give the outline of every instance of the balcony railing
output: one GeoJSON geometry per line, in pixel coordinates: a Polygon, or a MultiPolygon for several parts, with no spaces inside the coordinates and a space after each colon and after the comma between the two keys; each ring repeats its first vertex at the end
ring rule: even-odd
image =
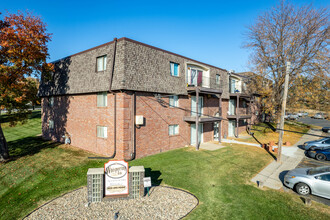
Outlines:
{"type": "Polygon", "coordinates": [[[221,87],[221,83],[220,79],[217,83],[216,78],[212,77],[205,76],[199,75],[192,79],[188,79],[187,82],[188,87],[202,87],[209,88],[220,89],[221,87]]]}

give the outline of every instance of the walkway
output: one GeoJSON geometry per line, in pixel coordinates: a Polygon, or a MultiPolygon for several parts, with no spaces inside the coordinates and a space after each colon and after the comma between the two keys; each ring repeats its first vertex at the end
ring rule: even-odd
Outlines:
{"type": "Polygon", "coordinates": [[[208,150],[212,151],[220,149],[225,147],[227,146],[223,146],[220,144],[218,144],[210,142],[204,142],[206,143],[201,143],[200,145],[200,149],[208,150]]]}
{"type": "Polygon", "coordinates": [[[312,135],[305,134],[301,138],[296,144],[290,147],[283,147],[282,163],[277,163],[275,160],[271,163],[252,179],[251,181],[257,183],[262,182],[264,186],[274,189],[279,189],[283,186],[282,182],[287,171],[296,168],[296,167],[304,157],[304,151],[297,146],[302,145],[304,142],[317,139],[314,135],[321,135],[321,131],[310,130],[308,133],[312,135]]]}

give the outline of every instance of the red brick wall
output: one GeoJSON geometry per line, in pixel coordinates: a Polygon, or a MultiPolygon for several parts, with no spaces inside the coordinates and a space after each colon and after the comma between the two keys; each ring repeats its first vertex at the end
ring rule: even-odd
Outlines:
{"type": "MultiPolygon", "coordinates": [[[[63,142],[62,136],[66,130],[71,136],[71,145],[106,156],[111,156],[114,151],[114,101],[116,96],[116,158],[121,159],[129,159],[133,150],[133,133],[135,130],[135,138],[136,158],[140,158],[146,156],[185,146],[190,144],[190,124],[184,121],[182,117],[190,115],[191,103],[191,96],[179,96],[179,108],[173,108],[168,106],[169,100],[168,96],[163,96],[163,104],[157,101],[153,93],[135,92],[136,99],[135,115],[142,115],[145,119],[145,125],[138,127],[133,126],[135,119],[132,108],[133,102],[133,92],[126,91],[114,94],[107,93],[108,107],[97,107],[97,94],[74,95],[68,96],[56,96],[54,100],[54,107],[49,107],[47,98],[42,99],[43,112],[42,113],[42,119],[43,123],[42,128],[44,138],[50,139],[63,142]],[[107,139],[97,138],[97,125],[108,127],[107,139]],[[179,124],[179,134],[170,136],[168,129],[171,124],[179,124]],[[52,118],[55,122],[55,127],[51,132],[48,127],[48,120],[52,118]]],[[[204,99],[203,108],[203,114],[207,116],[214,116],[219,110],[219,99],[213,96],[203,95],[204,99]]],[[[228,135],[228,120],[226,120],[228,108],[228,100],[222,100],[222,116],[225,120],[222,121],[222,136],[228,135]]],[[[214,133],[213,128],[213,123],[204,123],[203,130],[203,142],[212,141],[214,133]]],[[[239,128],[240,132],[245,130],[245,126],[239,128]]]]}
{"type": "Polygon", "coordinates": [[[108,107],[97,107],[97,94],[89,94],[85,95],[63,96],[54,96],[54,107],[48,107],[48,98],[42,98],[42,132],[44,138],[63,142],[64,140],[63,136],[65,131],[71,135],[71,145],[99,154],[110,156],[113,154],[114,139],[113,136],[113,111],[114,95],[108,94],[107,99],[108,103],[108,107]],[[97,137],[97,125],[103,126],[107,126],[107,139],[97,137]],[[49,130],[48,125],[48,119],[54,119],[54,130],[49,130]]]}
{"type": "MultiPolygon", "coordinates": [[[[145,124],[136,130],[136,158],[138,158],[172,149],[179,148],[184,146],[190,144],[190,127],[188,123],[183,121],[183,117],[187,114],[183,109],[190,109],[190,101],[187,96],[179,96],[179,108],[175,108],[169,107],[165,104],[166,107],[162,106],[157,100],[152,93],[148,93],[136,92],[136,115],[142,115],[145,119],[145,124]],[[169,125],[173,124],[179,124],[179,134],[177,135],[169,136],[169,125]]],[[[161,98],[165,103],[169,103],[169,97],[161,98]]]]}

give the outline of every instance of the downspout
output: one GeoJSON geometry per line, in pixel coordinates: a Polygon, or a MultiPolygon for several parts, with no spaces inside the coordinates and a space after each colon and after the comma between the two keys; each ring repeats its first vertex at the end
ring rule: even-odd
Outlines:
{"type": "MultiPolygon", "coordinates": [[[[114,150],[113,154],[109,157],[87,157],[90,159],[113,159],[116,155],[116,93],[112,93],[114,94],[114,128],[114,150]]],[[[114,38],[114,45],[113,58],[112,67],[111,71],[110,78],[109,92],[112,92],[111,88],[115,65],[116,50],[117,44],[117,38],[114,38]]]]}
{"type": "Polygon", "coordinates": [[[126,161],[130,161],[135,159],[136,153],[136,143],[135,124],[135,120],[136,98],[136,93],[134,92],[132,93],[131,102],[131,130],[131,150],[130,157],[124,160],[126,161]]]}

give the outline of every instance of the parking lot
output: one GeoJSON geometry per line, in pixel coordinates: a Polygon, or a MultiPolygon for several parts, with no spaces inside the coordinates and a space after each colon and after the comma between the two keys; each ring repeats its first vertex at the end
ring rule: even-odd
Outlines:
{"type": "MultiPolygon", "coordinates": [[[[319,161],[313,158],[308,157],[305,152],[305,156],[299,164],[298,164],[296,168],[313,167],[330,166],[330,161],[319,161]]],[[[328,199],[312,195],[307,196],[307,197],[312,199],[313,200],[324,204],[330,206],[330,199],[328,199]]],[[[329,121],[327,120],[311,119],[301,118],[306,120],[303,120],[314,123],[311,125],[315,125],[318,123],[324,124],[325,123],[329,123],[329,121]]],[[[284,190],[291,193],[295,193],[294,191],[288,188],[284,187],[284,190]]],[[[323,132],[321,136],[327,137],[325,136],[330,136],[330,133],[325,133],[323,132]]],[[[329,124],[327,125],[323,125],[324,126],[330,126],[329,124]]],[[[304,122],[302,123],[306,123],[306,124],[308,123],[304,122]]],[[[317,126],[321,126],[321,125],[317,125],[317,126]]],[[[316,138],[314,139],[318,139],[320,138],[316,138]]]]}
{"type": "Polygon", "coordinates": [[[305,124],[313,125],[323,127],[330,127],[330,121],[325,119],[314,119],[310,117],[302,117],[304,118],[300,118],[296,121],[301,122],[305,124]]]}

